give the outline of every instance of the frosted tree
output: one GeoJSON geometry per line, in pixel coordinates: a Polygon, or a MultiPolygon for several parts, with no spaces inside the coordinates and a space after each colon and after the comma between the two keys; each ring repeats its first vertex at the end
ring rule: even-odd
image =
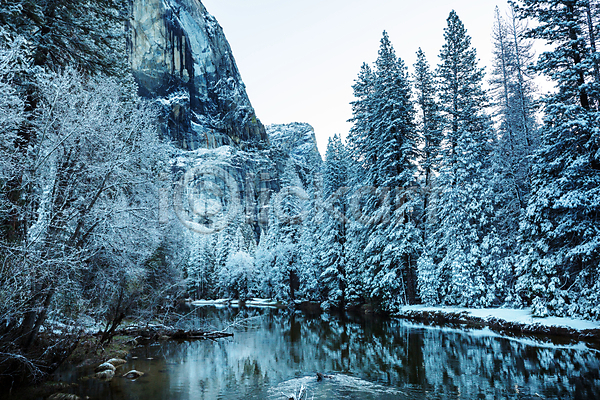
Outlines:
{"type": "Polygon", "coordinates": [[[326,297],[325,308],[346,309],[348,294],[348,277],[350,273],[347,258],[349,202],[348,193],[349,188],[348,171],[350,167],[350,159],[346,148],[337,134],[328,141],[326,157],[324,165],[324,185],[323,194],[327,206],[324,211],[322,232],[323,236],[319,244],[320,261],[323,271],[319,279],[325,285],[326,297]]]}
{"type": "Polygon", "coordinates": [[[256,252],[256,262],[258,273],[262,275],[261,283],[262,291],[266,296],[290,303],[294,302],[300,294],[299,290],[301,286],[299,269],[301,265],[302,258],[301,249],[299,244],[302,230],[302,223],[306,216],[305,210],[306,194],[302,188],[300,179],[293,164],[287,164],[281,179],[282,190],[272,198],[269,205],[269,228],[266,234],[261,235],[261,240],[256,252]]]}
{"type": "Polygon", "coordinates": [[[487,289],[491,284],[488,273],[481,264],[482,241],[487,232],[491,210],[486,197],[487,190],[485,172],[488,167],[489,144],[491,137],[488,119],[484,111],[487,100],[482,88],[483,70],[477,66],[476,50],[471,47],[471,39],[456,13],[452,11],[447,20],[448,24],[444,31],[445,42],[440,54],[440,63],[437,70],[441,109],[444,120],[444,148],[438,181],[440,193],[436,203],[434,232],[430,239],[430,249],[429,258],[420,261],[419,282],[423,300],[429,303],[438,303],[469,305],[484,305],[496,300],[489,297],[487,289]]]}
{"type": "Polygon", "coordinates": [[[81,71],[123,76],[127,74],[127,62],[123,55],[125,51],[125,34],[124,25],[127,17],[123,12],[128,6],[125,0],[69,0],[59,1],[15,0],[7,7],[2,4],[3,10],[0,14],[0,25],[8,28],[10,33],[23,36],[28,42],[32,57],[35,65],[59,68],[68,65],[77,66],[81,71]]]}
{"type": "Polygon", "coordinates": [[[347,147],[353,164],[361,167],[349,170],[349,179],[351,190],[350,195],[354,204],[354,213],[349,216],[348,227],[348,233],[349,239],[347,245],[348,250],[347,259],[349,267],[353,272],[349,279],[354,282],[353,287],[358,291],[348,300],[356,305],[366,302],[364,283],[362,278],[364,269],[366,266],[364,249],[368,241],[367,228],[362,217],[368,214],[366,202],[368,198],[365,193],[364,187],[374,186],[370,172],[375,164],[378,154],[372,149],[374,138],[372,123],[374,80],[374,74],[369,64],[363,63],[357,78],[352,86],[355,99],[351,104],[353,113],[353,117],[348,121],[352,123],[348,136],[347,147]]]}
{"type": "Polygon", "coordinates": [[[254,287],[249,276],[242,272],[242,265],[248,265],[249,269],[248,274],[254,274],[254,261],[248,261],[256,251],[256,246],[254,240],[254,235],[249,225],[241,223],[243,219],[241,215],[228,225],[226,229],[219,233],[215,244],[216,254],[216,266],[215,271],[218,282],[217,287],[222,296],[236,298],[242,300],[246,300],[254,287]],[[236,277],[240,278],[241,282],[235,283],[236,277]]]}
{"type": "MultiPolygon", "coordinates": [[[[431,72],[429,64],[423,51],[420,48],[417,53],[417,60],[414,66],[413,80],[416,100],[416,104],[418,108],[417,117],[417,129],[422,147],[420,165],[423,171],[423,185],[425,189],[423,199],[423,208],[425,212],[424,222],[426,223],[426,216],[429,203],[429,193],[433,188],[433,182],[436,174],[439,170],[441,148],[441,144],[443,139],[442,126],[442,121],[439,106],[436,99],[437,89],[434,75],[431,72]]],[[[425,238],[427,231],[425,228],[425,238]]]]}
{"type": "MultiPolygon", "coordinates": [[[[364,63],[354,84],[353,89],[355,100],[351,103],[353,112],[353,116],[349,121],[353,124],[350,130],[348,138],[348,144],[356,162],[362,165],[365,171],[369,171],[375,164],[378,158],[376,149],[374,146],[376,139],[373,132],[372,121],[374,89],[374,75],[370,66],[366,63],[364,63]]],[[[365,172],[365,179],[362,183],[375,185],[375,182],[368,182],[368,180],[373,178],[365,172]]]]}
{"type": "Polygon", "coordinates": [[[518,236],[520,217],[527,203],[530,191],[530,159],[537,143],[533,95],[533,77],[530,68],[533,57],[531,48],[533,44],[524,37],[524,27],[516,18],[512,9],[507,22],[496,7],[493,31],[494,47],[494,62],[490,81],[491,91],[498,128],[492,156],[492,170],[490,182],[493,193],[492,203],[494,210],[492,224],[493,228],[484,240],[486,250],[482,255],[482,263],[491,271],[500,301],[515,303],[514,289],[516,278],[515,267],[519,253],[518,236]]]}
{"type": "Polygon", "coordinates": [[[298,272],[300,284],[298,293],[298,297],[303,300],[314,301],[322,301],[323,283],[320,278],[322,270],[320,255],[323,244],[323,232],[324,209],[322,195],[322,185],[318,183],[317,187],[309,186],[308,197],[306,204],[306,210],[310,210],[303,219],[298,246],[299,250],[298,272]]]}
{"type": "Polygon", "coordinates": [[[230,254],[227,259],[226,263],[219,273],[219,277],[218,282],[219,288],[226,297],[242,300],[247,300],[255,296],[256,275],[254,259],[251,255],[244,251],[238,251],[230,254]]]}
{"type": "MultiPolygon", "coordinates": [[[[17,173],[19,160],[15,151],[18,137],[18,129],[25,120],[26,117],[24,101],[20,95],[14,81],[18,72],[23,71],[26,64],[23,58],[24,54],[22,47],[24,43],[23,38],[18,38],[4,43],[0,42],[0,181],[3,187],[7,182],[13,179],[17,173]]],[[[10,207],[5,198],[1,198],[0,213],[4,214],[10,207]]],[[[2,29],[0,29],[0,34],[3,34],[2,29]]],[[[0,192],[5,193],[4,189],[0,192]]]]}
{"type": "Polygon", "coordinates": [[[117,81],[101,77],[91,79],[82,77],[71,68],[62,73],[38,75],[39,101],[37,111],[30,120],[34,134],[25,156],[19,159],[21,176],[19,190],[22,195],[20,203],[10,202],[26,233],[21,241],[7,234],[2,243],[3,257],[2,286],[19,289],[15,292],[2,292],[10,309],[8,316],[21,349],[25,354],[49,316],[67,322],[76,320],[84,313],[105,321],[113,326],[117,325],[133,306],[138,306],[143,292],[147,295],[156,290],[166,298],[170,283],[163,281],[152,288],[150,262],[159,249],[163,232],[158,222],[158,196],[162,183],[158,177],[166,166],[167,149],[160,142],[154,125],[152,108],[140,101],[125,100],[123,89],[117,81]]]}
{"type": "Polygon", "coordinates": [[[363,184],[372,187],[365,192],[362,188],[358,194],[364,199],[363,223],[366,223],[365,268],[363,275],[367,297],[384,308],[393,309],[399,305],[416,301],[416,281],[415,272],[419,235],[413,235],[417,230],[411,215],[415,207],[414,198],[409,194],[415,184],[417,149],[417,134],[413,123],[414,111],[410,97],[410,88],[404,62],[396,57],[393,47],[386,32],[384,32],[373,73],[366,65],[362,68],[354,88],[357,99],[353,104],[354,116],[350,139],[355,158],[362,161],[366,178],[363,184]]]}
{"type": "Polygon", "coordinates": [[[600,208],[599,95],[600,84],[597,74],[599,56],[596,46],[597,19],[595,2],[581,1],[548,1],[528,0],[514,4],[519,18],[532,18],[537,24],[527,32],[529,37],[543,40],[553,48],[540,55],[535,68],[553,81],[557,90],[544,98],[544,124],[541,130],[541,145],[535,156],[532,174],[532,192],[521,228],[523,239],[523,254],[518,289],[526,304],[532,304],[535,314],[581,315],[598,318],[600,310],[598,263],[600,259],[600,208]]]}
{"type": "Polygon", "coordinates": [[[208,299],[217,297],[217,285],[215,281],[217,277],[216,258],[215,250],[216,246],[216,239],[214,235],[206,236],[198,237],[193,239],[193,243],[191,247],[189,260],[187,264],[186,271],[187,289],[190,296],[195,299],[208,299]]]}
{"type": "Polygon", "coordinates": [[[419,228],[422,232],[423,250],[417,262],[419,279],[422,283],[420,289],[422,300],[428,301],[437,294],[428,290],[435,290],[433,286],[423,283],[435,278],[435,273],[432,264],[432,250],[431,236],[435,227],[435,208],[436,178],[440,168],[443,134],[442,129],[443,123],[437,98],[437,84],[423,51],[419,49],[417,53],[417,60],[414,66],[413,81],[417,110],[417,130],[422,148],[419,161],[422,176],[420,184],[420,191],[422,199],[422,215],[419,228]]]}

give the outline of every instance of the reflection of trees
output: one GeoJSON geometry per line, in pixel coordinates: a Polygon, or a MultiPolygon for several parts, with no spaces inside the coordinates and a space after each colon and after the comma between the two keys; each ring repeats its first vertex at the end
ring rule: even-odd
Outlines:
{"type": "Polygon", "coordinates": [[[426,361],[426,381],[435,392],[448,392],[450,387],[452,391],[473,399],[483,394],[492,395],[498,398],[518,397],[518,394],[551,396],[563,399],[574,398],[596,398],[600,392],[600,386],[598,370],[600,363],[598,356],[594,352],[548,347],[538,347],[519,341],[496,337],[472,335],[459,332],[450,332],[442,330],[427,330],[422,333],[424,337],[423,356],[426,361]],[[582,376],[582,371],[594,376],[582,376]]]}
{"type": "MultiPolygon", "coordinates": [[[[237,398],[264,399],[268,388],[290,379],[313,374],[317,371],[349,374],[365,380],[399,388],[424,398],[527,398],[538,393],[543,396],[564,399],[598,398],[600,391],[600,356],[592,351],[549,347],[539,347],[520,341],[448,329],[416,328],[397,321],[365,320],[348,320],[344,322],[332,317],[308,317],[279,310],[266,313],[256,326],[240,329],[231,341],[207,342],[193,342],[162,347],[163,355],[171,363],[175,364],[174,373],[170,375],[170,386],[180,387],[183,381],[189,382],[189,398],[205,399],[216,398],[220,395],[235,393],[237,398]]],[[[225,309],[217,313],[217,319],[231,317],[225,309]]]]}

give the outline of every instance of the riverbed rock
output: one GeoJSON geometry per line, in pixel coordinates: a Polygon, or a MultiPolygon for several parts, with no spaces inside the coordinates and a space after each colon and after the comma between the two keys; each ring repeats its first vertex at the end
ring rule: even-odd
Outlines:
{"type": "Polygon", "coordinates": [[[128,379],[136,379],[144,375],[144,373],[136,370],[131,370],[122,376],[128,379]]]}
{"type": "Polygon", "coordinates": [[[122,365],[127,363],[127,361],[119,358],[113,358],[109,360],[106,363],[113,365],[116,368],[122,365]]]}
{"type": "Polygon", "coordinates": [[[93,377],[97,379],[105,381],[109,381],[113,379],[115,375],[115,370],[108,369],[103,371],[102,371],[95,374],[93,377]]]}
{"type": "Polygon", "coordinates": [[[111,370],[114,372],[116,369],[116,367],[112,364],[110,362],[106,362],[99,365],[95,368],[95,372],[102,372],[107,370],[111,370]]]}
{"type": "Polygon", "coordinates": [[[322,381],[324,379],[333,379],[333,377],[332,375],[328,375],[318,372],[316,373],[317,379],[317,381],[322,381]]]}
{"type": "Polygon", "coordinates": [[[49,396],[47,400],[83,400],[78,396],[74,394],[66,393],[56,393],[50,396],[49,396]]]}

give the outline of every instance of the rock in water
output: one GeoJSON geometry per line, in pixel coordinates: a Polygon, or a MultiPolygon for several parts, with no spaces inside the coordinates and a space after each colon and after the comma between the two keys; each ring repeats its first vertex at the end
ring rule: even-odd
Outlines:
{"type": "Polygon", "coordinates": [[[113,365],[115,368],[119,367],[119,366],[127,363],[127,361],[122,359],[117,358],[113,358],[109,360],[106,363],[113,365]]]}
{"type": "Polygon", "coordinates": [[[144,375],[144,373],[136,370],[132,370],[123,375],[123,377],[130,379],[136,379],[144,375]]]}
{"type": "Polygon", "coordinates": [[[333,377],[332,375],[328,375],[317,372],[316,374],[317,376],[317,381],[322,381],[324,379],[333,379],[333,377]]]}
{"type": "Polygon", "coordinates": [[[102,371],[95,374],[94,377],[95,378],[101,380],[108,381],[112,380],[115,375],[115,371],[110,369],[108,369],[103,371],[102,371]]]}
{"type": "Polygon", "coordinates": [[[48,400],[80,400],[82,399],[78,396],[73,394],[65,393],[56,393],[48,397],[48,400]]]}
{"type": "Polygon", "coordinates": [[[106,362],[101,364],[95,368],[95,372],[100,372],[108,370],[110,370],[114,372],[116,369],[116,367],[114,365],[109,362],[106,362]]]}

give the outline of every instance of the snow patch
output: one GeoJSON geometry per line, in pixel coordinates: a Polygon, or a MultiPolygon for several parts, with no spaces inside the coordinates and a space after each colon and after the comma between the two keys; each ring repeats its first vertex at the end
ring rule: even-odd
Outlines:
{"type": "Polygon", "coordinates": [[[452,314],[458,314],[463,313],[469,316],[480,318],[485,320],[496,319],[508,322],[529,325],[538,325],[550,327],[563,327],[579,331],[600,329],[600,321],[591,321],[573,318],[551,317],[535,317],[532,315],[531,308],[517,309],[504,308],[480,309],[476,309],[456,307],[440,307],[416,305],[406,306],[401,308],[400,312],[436,312],[452,314]]]}

